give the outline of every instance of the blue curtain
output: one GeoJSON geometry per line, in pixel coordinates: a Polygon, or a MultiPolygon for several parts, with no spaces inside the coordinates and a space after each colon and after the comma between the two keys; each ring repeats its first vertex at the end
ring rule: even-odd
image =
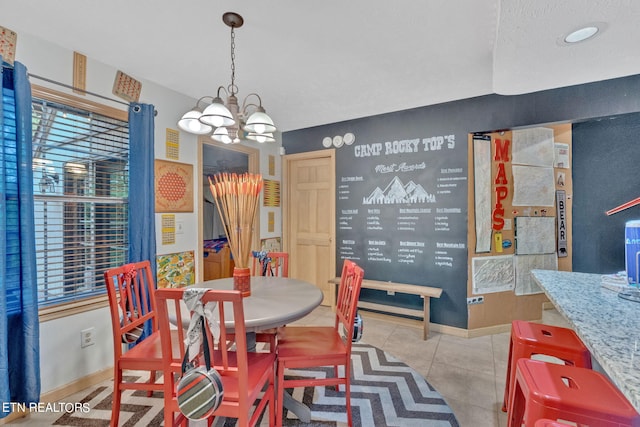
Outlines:
{"type": "MultiPolygon", "coordinates": [[[[129,108],[129,128],[130,148],[129,171],[129,262],[150,261],[153,277],[156,277],[155,207],[154,186],[154,118],[155,110],[153,105],[148,104],[132,103],[129,108]]],[[[151,333],[151,323],[147,322],[142,339],[151,333]]]]}
{"type": "Polygon", "coordinates": [[[39,328],[37,297],[32,158],[32,116],[31,91],[26,68],[16,61],[13,68],[2,65],[2,109],[0,143],[0,404],[0,419],[8,415],[6,403],[23,403],[38,402],[40,393],[39,328]]]}

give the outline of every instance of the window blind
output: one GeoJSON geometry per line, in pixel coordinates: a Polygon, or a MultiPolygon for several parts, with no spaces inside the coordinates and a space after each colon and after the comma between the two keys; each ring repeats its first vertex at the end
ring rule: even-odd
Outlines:
{"type": "Polygon", "coordinates": [[[76,300],[105,292],[103,272],[112,267],[126,263],[128,243],[128,203],[129,139],[127,122],[60,103],[33,98],[33,152],[34,192],[39,305],[43,306],[76,300]]]}
{"type": "Polygon", "coordinates": [[[3,181],[0,194],[4,197],[5,209],[4,219],[0,217],[4,222],[6,248],[5,260],[6,274],[5,279],[7,304],[6,308],[8,313],[19,313],[21,309],[20,292],[20,257],[19,230],[18,185],[16,178],[18,174],[17,157],[16,126],[16,107],[14,101],[14,90],[9,88],[2,88],[3,104],[2,102],[3,112],[2,129],[4,136],[4,147],[0,147],[0,161],[4,162],[5,175],[0,177],[3,181]]]}

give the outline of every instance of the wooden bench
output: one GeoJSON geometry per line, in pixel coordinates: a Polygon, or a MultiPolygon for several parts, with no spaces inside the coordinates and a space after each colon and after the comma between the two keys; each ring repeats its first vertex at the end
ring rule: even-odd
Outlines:
{"type": "MultiPolygon", "coordinates": [[[[432,287],[408,284],[363,279],[361,288],[380,290],[389,292],[416,295],[420,296],[423,300],[423,310],[413,309],[378,303],[359,301],[357,306],[360,308],[378,311],[421,318],[423,319],[423,339],[426,340],[428,336],[430,316],[430,297],[439,298],[442,293],[442,289],[432,287]]],[[[331,300],[331,307],[335,312],[336,304],[336,290],[340,282],[340,276],[329,280],[331,300]]]]}

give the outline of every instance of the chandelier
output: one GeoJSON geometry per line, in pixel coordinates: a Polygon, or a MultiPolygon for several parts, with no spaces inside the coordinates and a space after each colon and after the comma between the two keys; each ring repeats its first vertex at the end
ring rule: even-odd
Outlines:
{"type": "Polygon", "coordinates": [[[211,134],[212,139],[226,144],[239,143],[243,138],[259,142],[274,142],[273,133],[276,129],[273,121],[266,113],[259,95],[255,93],[249,93],[245,98],[240,108],[236,95],[239,90],[235,83],[235,28],[241,27],[244,22],[242,16],[233,12],[225,12],[222,18],[223,22],[231,28],[231,83],[226,89],[222,86],[218,87],[217,96],[204,96],[200,98],[192,109],[184,114],[178,123],[179,128],[189,133],[200,135],[211,134]],[[226,105],[221,99],[221,90],[227,94],[226,105]]]}

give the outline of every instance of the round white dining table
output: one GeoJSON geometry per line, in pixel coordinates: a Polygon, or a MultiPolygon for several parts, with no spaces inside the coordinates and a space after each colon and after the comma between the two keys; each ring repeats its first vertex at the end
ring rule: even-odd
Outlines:
{"type": "MultiPolygon", "coordinates": [[[[293,322],[307,315],[322,303],[323,295],[321,290],[313,284],[297,279],[291,278],[264,276],[251,276],[251,295],[243,299],[246,332],[253,332],[282,326],[293,322]]],[[[193,287],[206,288],[221,290],[233,290],[233,277],[206,281],[193,285],[193,287]]],[[[232,318],[227,317],[226,322],[232,323],[232,318]]],[[[226,325],[228,329],[232,325],[226,325]]]]}
{"type": "MultiPolygon", "coordinates": [[[[251,276],[251,295],[243,299],[244,316],[247,335],[247,345],[250,350],[255,350],[255,332],[262,330],[283,326],[304,317],[320,305],[323,299],[323,294],[317,286],[307,282],[292,278],[265,276],[251,276]]],[[[309,423],[311,418],[310,410],[307,406],[291,397],[288,393],[284,393],[284,406],[297,415],[302,422],[309,423]]],[[[224,278],[202,282],[192,286],[195,287],[222,290],[233,290],[233,278],[224,278]]],[[[228,330],[233,328],[232,310],[228,310],[226,314],[225,323],[228,330]]]]}

